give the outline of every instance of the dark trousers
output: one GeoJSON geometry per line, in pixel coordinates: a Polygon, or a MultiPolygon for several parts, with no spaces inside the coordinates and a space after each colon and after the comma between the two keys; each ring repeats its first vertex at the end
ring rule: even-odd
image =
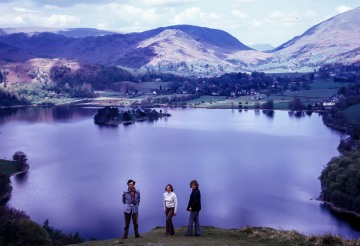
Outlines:
{"type": "Polygon", "coordinates": [[[174,229],[173,223],[172,222],[172,218],[174,214],[174,208],[166,208],[165,212],[166,216],[166,234],[169,235],[173,235],[175,234],[174,229]]]}
{"type": "Polygon", "coordinates": [[[195,235],[200,235],[201,233],[201,229],[200,225],[199,214],[201,212],[190,212],[190,214],[188,226],[187,235],[192,235],[193,229],[193,224],[195,224],[195,235]]]}
{"type": "Polygon", "coordinates": [[[125,224],[124,231],[124,237],[126,238],[128,235],[129,228],[131,219],[132,219],[134,228],[135,236],[137,237],[139,236],[138,229],[138,213],[132,213],[134,212],[129,213],[125,213],[124,211],[124,220],[125,224]]]}

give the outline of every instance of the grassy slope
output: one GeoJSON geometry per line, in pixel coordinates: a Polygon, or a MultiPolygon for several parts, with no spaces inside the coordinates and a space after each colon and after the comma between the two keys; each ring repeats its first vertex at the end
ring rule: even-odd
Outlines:
{"type": "Polygon", "coordinates": [[[99,241],[90,241],[77,245],[90,246],[130,245],[158,245],[156,246],[165,245],[201,245],[205,246],[220,245],[237,245],[256,246],[269,245],[269,246],[294,245],[359,245],[360,241],[347,241],[335,236],[327,235],[319,237],[311,236],[306,236],[295,231],[287,231],[277,230],[270,228],[261,228],[247,227],[240,229],[223,229],[206,226],[202,228],[202,237],[188,237],[184,236],[186,229],[186,227],[177,228],[175,231],[176,235],[172,236],[166,236],[164,227],[158,227],[147,233],[143,234],[143,238],[136,239],[132,236],[127,239],[123,239],[117,238],[109,240],[99,241]]]}
{"type": "Polygon", "coordinates": [[[18,172],[19,172],[23,171],[24,167],[21,165],[15,162],[7,160],[4,160],[0,159],[0,173],[2,174],[10,177],[12,175],[18,172]]]}

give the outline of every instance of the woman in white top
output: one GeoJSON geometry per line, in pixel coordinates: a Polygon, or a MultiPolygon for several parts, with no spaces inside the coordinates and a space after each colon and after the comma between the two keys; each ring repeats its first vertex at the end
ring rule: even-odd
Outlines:
{"type": "Polygon", "coordinates": [[[169,235],[173,235],[175,234],[173,225],[172,221],[172,217],[175,216],[176,216],[178,204],[176,194],[172,191],[174,191],[173,186],[170,184],[169,184],[165,187],[165,191],[166,191],[163,196],[164,200],[164,210],[166,217],[166,234],[169,235]]]}

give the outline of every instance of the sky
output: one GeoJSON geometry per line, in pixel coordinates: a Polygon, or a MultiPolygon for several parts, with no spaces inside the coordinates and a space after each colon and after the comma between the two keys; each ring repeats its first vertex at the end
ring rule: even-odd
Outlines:
{"type": "Polygon", "coordinates": [[[336,15],[355,8],[360,7],[360,0],[13,0],[0,0],[0,28],[15,27],[40,27],[73,28],[82,27],[113,31],[124,33],[144,31],[160,27],[182,24],[187,24],[223,30],[229,33],[247,46],[258,44],[269,44],[276,47],[301,34],[311,27],[336,15]]]}

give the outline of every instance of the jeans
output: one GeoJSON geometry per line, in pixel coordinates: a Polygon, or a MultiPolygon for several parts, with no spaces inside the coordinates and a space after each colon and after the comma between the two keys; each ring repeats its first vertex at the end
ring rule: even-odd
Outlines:
{"type": "Polygon", "coordinates": [[[172,218],[174,214],[174,208],[166,208],[165,213],[166,211],[166,234],[169,235],[173,235],[175,234],[174,229],[174,227],[172,222],[172,218]]]}
{"type": "Polygon", "coordinates": [[[199,235],[201,234],[201,230],[199,216],[199,211],[195,212],[190,212],[189,222],[188,226],[187,235],[192,235],[193,228],[193,224],[195,224],[195,235],[199,235]]]}

